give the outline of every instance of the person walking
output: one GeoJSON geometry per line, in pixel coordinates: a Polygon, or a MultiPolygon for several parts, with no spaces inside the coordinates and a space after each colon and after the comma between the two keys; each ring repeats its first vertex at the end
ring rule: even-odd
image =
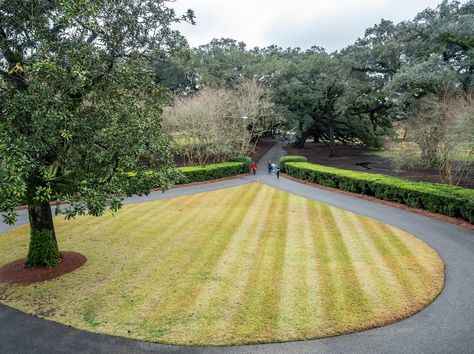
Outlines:
{"type": "Polygon", "coordinates": [[[277,163],[273,162],[271,164],[271,175],[275,175],[276,169],[276,164],[277,163]]]}
{"type": "Polygon", "coordinates": [[[253,172],[253,176],[254,175],[256,174],[257,166],[256,162],[254,160],[252,164],[251,163],[251,168],[253,172]]]}
{"type": "Polygon", "coordinates": [[[268,175],[271,175],[272,169],[272,162],[270,161],[268,161],[267,167],[268,171],[268,175]]]}
{"type": "Polygon", "coordinates": [[[277,179],[279,179],[280,173],[280,168],[278,164],[276,167],[276,175],[277,179]]]}

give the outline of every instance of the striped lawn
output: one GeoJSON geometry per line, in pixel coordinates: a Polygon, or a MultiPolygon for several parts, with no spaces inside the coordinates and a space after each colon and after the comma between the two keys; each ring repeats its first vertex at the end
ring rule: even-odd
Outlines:
{"type": "MultiPolygon", "coordinates": [[[[26,286],[13,286],[0,283],[0,302],[20,310],[85,330],[164,343],[213,345],[269,342],[316,338],[357,331],[400,320],[422,309],[438,295],[444,285],[444,265],[438,254],[423,242],[407,233],[376,221],[256,183],[219,191],[126,206],[114,216],[109,214],[99,218],[81,217],[70,222],[56,217],[56,227],[61,249],[79,251],[89,259],[86,265],[72,273],[48,282],[26,286]]],[[[0,266],[27,254],[28,226],[23,226],[0,236],[0,266]]]]}

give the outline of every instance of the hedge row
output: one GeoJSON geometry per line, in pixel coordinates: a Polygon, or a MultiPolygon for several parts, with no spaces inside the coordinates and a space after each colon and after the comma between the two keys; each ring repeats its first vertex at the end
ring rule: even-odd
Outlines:
{"type": "Polygon", "coordinates": [[[183,174],[185,178],[181,183],[190,183],[216,179],[242,174],[249,173],[251,159],[247,157],[243,157],[241,158],[235,158],[231,161],[227,162],[198,166],[180,167],[179,169],[183,174]]]}
{"type": "Polygon", "coordinates": [[[433,212],[461,218],[474,224],[474,190],[436,183],[416,182],[394,177],[340,169],[303,162],[290,162],[286,164],[286,173],[293,177],[317,183],[321,185],[332,187],[347,191],[374,196],[383,200],[399,202],[411,207],[425,209],[433,212]]]}
{"type": "Polygon", "coordinates": [[[279,163],[281,172],[286,172],[285,165],[289,162],[306,162],[308,161],[307,157],[298,155],[291,155],[287,156],[281,157],[279,163]]]}

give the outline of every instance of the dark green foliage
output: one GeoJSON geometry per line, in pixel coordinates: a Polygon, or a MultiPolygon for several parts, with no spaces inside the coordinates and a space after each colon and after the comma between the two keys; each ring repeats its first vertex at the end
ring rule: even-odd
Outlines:
{"type": "Polygon", "coordinates": [[[60,255],[57,243],[54,239],[52,235],[52,230],[31,230],[31,238],[29,246],[29,250],[27,258],[27,266],[33,266],[54,267],[59,264],[60,260],[60,255]]]}
{"type": "Polygon", "coordinates": [[[229,159],[228,162],[248,162],[250,165],[251,161],[251,158],[246,156],[240,156],[238,157],[234,157],[229,159]]]}
{"type": "Polygon", "coordinates": [[[199,166],[182,167],[178,169],[182,172],[184,176],[184,180],[180,183],[190,183],[203,181],[216,179],[248,173],[249,171],[249,164],[250,158],[245,158],[245,161],[241,162],[226,162],[222,163],[199,166]]]}
{"type": "Polygon", "coordinates": [[[295,155],[291,155],[289,156],[285,156],[279,159],[281,160],[279,161],[280,167],[280,171],[282,172],[286,172],[285,169],[285,164],[289,162],[307,162],[308,160],[305,156],[295,155]]]}
{"type": "MultiPolygon", "coordinates": [[[[120,0],[112,1],[67,0],[61,1],[37,0],[14,1],[0,1],[0,213],[6,223],[13,224],[17,219],[16,207],[24,202],[29,206],[47,203],[53,200],[64,200],[67,206],[56,210],[65,214],[67,218],[85,214],[100,216],[108,209],[116,211],[125,197],[149,192],[151,186],[170,187],[176,175],[172,159],[173,153],[169,138],[163,131],[161,124],[162,109],[170,100],[170,90],[156,84],[150,65],[154,59],[170,55],[187,45],[185,39],[171,27],[174,22],[193,21],[194,14],[190,11],[179,17],[164,1],[146,0],[120,0]],[[125,171],[137,171],[132,185],[125,171]],[[154,168],[155,174],[145,174],[149,168],[154,168]]],[[[55,264],[47,259],[55,257],[47,243],[43,251],[39,240],[48,239],[44,235],[32,233],[31,264],[55,264]]],[[[31,229],[39,232],[46,228],[36,226],[45,222],[53,230],[52,215],[29,214],[31,229]]]]}
{"type": "Polygon", "coordinates": [[[241,156],[237,157],[234,157],[228,160],[228,162],[243,162],[247,163],[248,167],[248,171],[250,168],[250,166],[252,162],[252,159],[250,157],[246,156],[241,156]]]}
{"type": "Polygon", "coordinates": [[[381,199],[403,203],[410,207],[426,209],[432,212],[462,218],[474,224],[474,190],[442,184],[422,182],[416,182],[394,177],[340,169],[302,162],[292,162],[286,164],[286,171],[290,176],[347,191],[374,196],[381,199]]]}

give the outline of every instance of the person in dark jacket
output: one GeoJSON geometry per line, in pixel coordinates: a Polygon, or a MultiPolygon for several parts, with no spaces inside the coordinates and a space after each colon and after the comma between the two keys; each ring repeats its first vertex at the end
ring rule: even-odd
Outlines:
{"type": "Polygon", "coordinates": [[[270,161],[269,160],[267,166],[268,170],[268,174],[271,175],[272,169],[272,162],[270,161]]]}

